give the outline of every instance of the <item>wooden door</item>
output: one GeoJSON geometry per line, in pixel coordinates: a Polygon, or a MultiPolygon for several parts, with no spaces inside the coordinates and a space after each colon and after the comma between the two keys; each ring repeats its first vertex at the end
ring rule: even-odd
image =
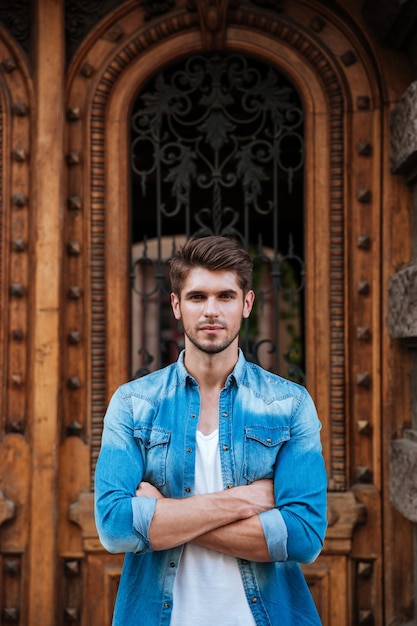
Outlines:
{"type": "Polygon", "coordinates": [[[110,393],[130,376],[130,329],[129,121],[135,97],[148,80],[176,58],[183,58],[211,48],[255,56],[285,74],[301,95],[305,117],[305,351],[307,385],[315,399],[323,425],[323,443],[329,478],[329,528],[322,556],[304,571],[325,625],[383,623],[383,569],[381,431],[380,309],[381,269],[381,184],[383,172],[381,129],[387,127],[376,67],[353,27],[349,28],[327,9],[291,2],[284,13],[269,11],[268,18],[250,2],[227,14],[199,5],[199,11],[189,9],[185,4],[156,18],[142,9],[120,11],[100,27],[76,58],[69,73],[67,103],[68,197],[64,235],[70,244],[65,262],[65,293],[68,298],[61,324],[68,342],[64,357],[63,425],[61,459],[61,506],[59,553],[67,572],[63,577],[63,598],[80,598],[82,579],[86,593],[81,612],[86,623],[96,624],[109,621],[122,559],[105,553],[98,542],[92,516],[92,484],[95,460],[99,451],[102,418],[110,393]],[[214,14],[219,19],[213,31],[206,26],[214,14]]]}
{"type": "Polygon", "coordinates": [[[55,78],[63,75],[63,42],[60,36],[63,13],[62,2],[45,0],[33,4],[33,12],[29,15],[29,3],[2,5],[0,37],[0,368],[2,379],[0,430],[0,619],[2,623],[51,625],[55,622],[56,600],[56,485],[58,469],[57,440],[59,372],[59,288],[61,237],[59,208],[62,196],[62,160],[63,96],[62,81],[55,78]],[[38,37],[33,48],[26,46],[31,19],[38,37]]]}
{"type": "MultiPolygon", "coordinates": [[[[38,622],[95,626],[110,623],[122,562],[121,556],[106,554],[98,539],[93,518],[93,477],[107,402],[116,387],[131,378],[130,305],[131,231],[130,122],[136,97],[151,79],[171,63],[213,50],[250,57],[284,75],[298,93],[304,112],[304,172],[305,362],[306,384],[315,400],[323,426],[323,446],[329,478],[329,526],[324,551],[315,564],[303,568],[325,626],[381,624],[391,621],[409,593],[405,553],[395,563],[392,554],[401,553],[407,530],[390,510],[384,471],[387,461],[387,443],[395,429],[395,411],[404,413],[407,404],[406,369],[384,335],[386,303],[384,287],[393,266],[407,260],[407,246],[395,242],[407,239],[407,196],[389,173],[387,145],[390,106],[402,92],[405,84],[392,59],[364,37],[357,9],[302,0],[261,8],[261,1],[190,3],[183,0],[174,3],[125,3],[108,14],[78,48],[65,76],[65,122],[59,105],[60,85],[54,85],[52,101],[44,82],[34,98],[29,72],[21,54],[0,31],[1,64],[0,93],[2,206],[9,207],[1,213],[1,301],[5,324],[0,325],[3,386],[0,450],[0,498],[1,604],[3,621],[37,626],[38,622]],[[31,137],[35,137],[39,164],[52,158],[56,180],[45,194],[46,176],[37,182],[35,169],[31,179],[28,155],[31,137]],[[31,284],[31,259],[36,259],[34,293],[28,299],[25,289],[31,284]],[[54,132],[64,126],[64,159],[54,132]],[[31,107],[43,109],[42,115],[27,114],[31,107]],[[51,209],[54,204],[62,206],[62,228],[60,213],[51,209]],[[401,390],[394,407],[391,393],[401,390]],[[39,208],[30,212],[28,198],[39,208]],[[62,259],[62,269],[49,261],[62,259]],[[38,571],[49,584],[39,584],[38,571]],[[393,533],[394,522],[403,533],[393,533]],[[24,242],[31,242],[31,257],[24,242]]],[[[48,68],[53,56],[41,10],[37,19],[45,44],[39,67],[48,68]]],[[[62,3],[46,0],[50,13],[63,23],[62,3]]]]}
{"type": "MultiPolygon", "coordinates": [[[[363,50],[352,51],[353,42],[333,24],[326,24],[333,54],[318,45],[314,35],[324,26],[314,13],[305,9],[292,16],[303,23],[296,28],[272,13],[270,22],[264,21],[261,14],[249,6],[244,10],[230,14],[231,23],[217,31],[225,50],[257,55],[266,63],[281,70],[299,90],[305,113],[305,172],[306,364],[307,384],[316,401],[323,424],[324,449],[329,476],[329,530],[323,556],[305,570],[324,624],[351,624],[354,596],[361,616],[380,609],[382,602],[381,575],[381,514],[378,428],[372,426],[379,417],[379,377],[373,352],[378,344],[379,312],[374,303],[380,279],[378,246],[366,243],[380,237],[372,209],[379,206],[379,189],[370,183],[381,178],[380,164],[373,156],[381,139],[376,131],[381,123],[376,91],[359,60],[363,50]],[[347,339],[360,328],[374,329],[371,341],[365,329],[351,355],[347,339]],[[354,153],[362,166],[348,177],[345,167],[347,156],[354,153]],[[365,518],[370,509],[372,522],[361,526],[362,540],[353,559],[354,546],[359,542],[355,529],[365,518]],[[370,605],[370,593],[360,591],[359,580],[372,591],[374,607],[370,605]]],[[[130,251],[129,214],[129,118],[138,91],[152,76],[175,59],[202,51],[199,15],[184,8],[172,16],[168,14],[147,26],[143,11],[121,14],[116,24],[123,34],[116,43],[108,37],[106,27],[72,68],[68,88],[68,204],[65,220],[66,241],[78,242],[76,250],[69,250],[66,262],[68,304],[62,321],[69,340],[63,369],[68,383],[62,398],[65,418],[61,459],[61,510],[60,555],[66,564],[87,572],[87,596],[96,599],[84,607],[86,621],[93,623],[109,620],[121,560],[105,554],[98,542],[92,518],[92,484],[95,459],[99,449],[102,418],[109,396],[117,385],[130,378],[129,259],[130,251]],[[103,589],[108,590],[102,603],[97,600],[103,589]],[[72,458],[80,459],[75,470],[72,458]]],[[[79,576],[64,577],[68,598],[79,581],[79,576]]]]}

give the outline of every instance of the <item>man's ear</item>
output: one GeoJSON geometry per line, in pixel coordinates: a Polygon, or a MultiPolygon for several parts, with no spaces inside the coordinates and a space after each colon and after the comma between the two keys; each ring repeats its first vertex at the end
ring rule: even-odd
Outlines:
{"type": "Polygon", "coordinates": [[[172,292],[171,295],[171,304],[174,316],[176,320],[181,320],[180,302],[179,298],[176,294],[172,292]]]}
{"type": "Polygon", "coordinates": [[[243,317],[243,318],[247,319],[249,317],[252,310],[255,298],[255,295],[253,290],[249,290],[246,294],[244,298],[243,317]]]}

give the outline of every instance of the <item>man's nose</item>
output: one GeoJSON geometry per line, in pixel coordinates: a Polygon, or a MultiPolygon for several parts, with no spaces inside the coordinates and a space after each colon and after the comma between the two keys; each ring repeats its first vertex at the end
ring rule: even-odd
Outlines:
{"type": "Polygon", "coordinates": [[[208,297],[206,301],[205,311],[205,315],[208,317],[218,316],[218,304],[217,300],[214,296],[212,297],[208,297]]]}

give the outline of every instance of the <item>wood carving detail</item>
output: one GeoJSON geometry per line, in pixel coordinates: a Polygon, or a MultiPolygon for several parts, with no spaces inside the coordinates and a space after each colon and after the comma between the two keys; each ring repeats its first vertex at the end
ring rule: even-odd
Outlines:
{"type": "Polygon", "coordinates": [[[15,515],[15,504],[5,496],[3,492],[0,489],[0,526],[6,521],[12,519],[15,515]]]}
{"type": "Polygon", "coordinates": [[[224,48],[226,37],[227,15],[229,7],[232,8],[237,6],[236,0],[195,0],[189,3],[190,6],[198,11],[200,21],[200,25],[203,43],[204,48],[211,50],[215,49],[220,50],[224,48]]]}
{"type": "Polygon", "coordinates": [[[78,500],[70,505],[68,516],[70,520],[78,525],[81,529],[83,538],[91,538],[97,536],[97,532],[94,517],[94,493],[89,491],[87,492],[82,492],[79,496],[78,500]]]}
{"type": "Polygon", "coordinates": [[[357,525],[365,522],[367,518],[367,511],[365,506],[356,499],[353,493],[349,491],[345,493],[333,493],[329,494],[327,519],[328,517],[328,530],[326,536],[326,540],[339,539],[345,538],[352,539],[354,529],[357,525]]]}

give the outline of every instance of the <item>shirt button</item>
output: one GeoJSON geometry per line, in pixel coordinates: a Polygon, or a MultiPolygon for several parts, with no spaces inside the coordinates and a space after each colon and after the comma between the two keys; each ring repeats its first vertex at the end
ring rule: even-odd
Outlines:
{"type": "Polygon", "coordinates": [[[227,416],[228,418],[228,413],[227,412],[223,412],[222,415],[222,417],[226,418],[227,416]]]}
{"type": "Polygon", "coordinates": [[[194,419],[197,417],[196,414],[192,414],[191,417],[194,419]]]}
{"type": "Polygon", "coordinates": [[[229,448],[229,446],[225,445],[223,447],[224,452],[225,450],[226,452],[229,448]]]}
{"type": "Polygon", "coordinates": [[[192,452],[192,448],[187,448],[187,452],[190,453],[192,452]]]}
{"type": "Polygon", "coordinates": [[[168,608],[170,607],[170,603],[168,602],[164,602],[164,608],[168,608]]]}
{"type": "Polygon", "coordinates": [[[170,568],[174,568],[175,567],[175,563],[174,562],[170,562],[169,565],[170,568]]]}
{"type": "Polygon", "coordinates": [[[251,600],[252,603],[257,603],[258,600],[257,597],[252,597],[251,600]]]}
{"type": "Polygon", "coordinates": [[[185,490],[186,493],[190,493],[191,492],[191,488],[190,487],[186,487],[185,490]]]}
{"type": "Polygon", "coordinates": [[[267,438],[266,441],[267,443],[271,443],[271,438],[267,438]]]}
{"type": "Polygon", "coordinates": [[[232,489],[233,488],[233,484],[228,484],[227,487],[227,489],[232,489]]]}

